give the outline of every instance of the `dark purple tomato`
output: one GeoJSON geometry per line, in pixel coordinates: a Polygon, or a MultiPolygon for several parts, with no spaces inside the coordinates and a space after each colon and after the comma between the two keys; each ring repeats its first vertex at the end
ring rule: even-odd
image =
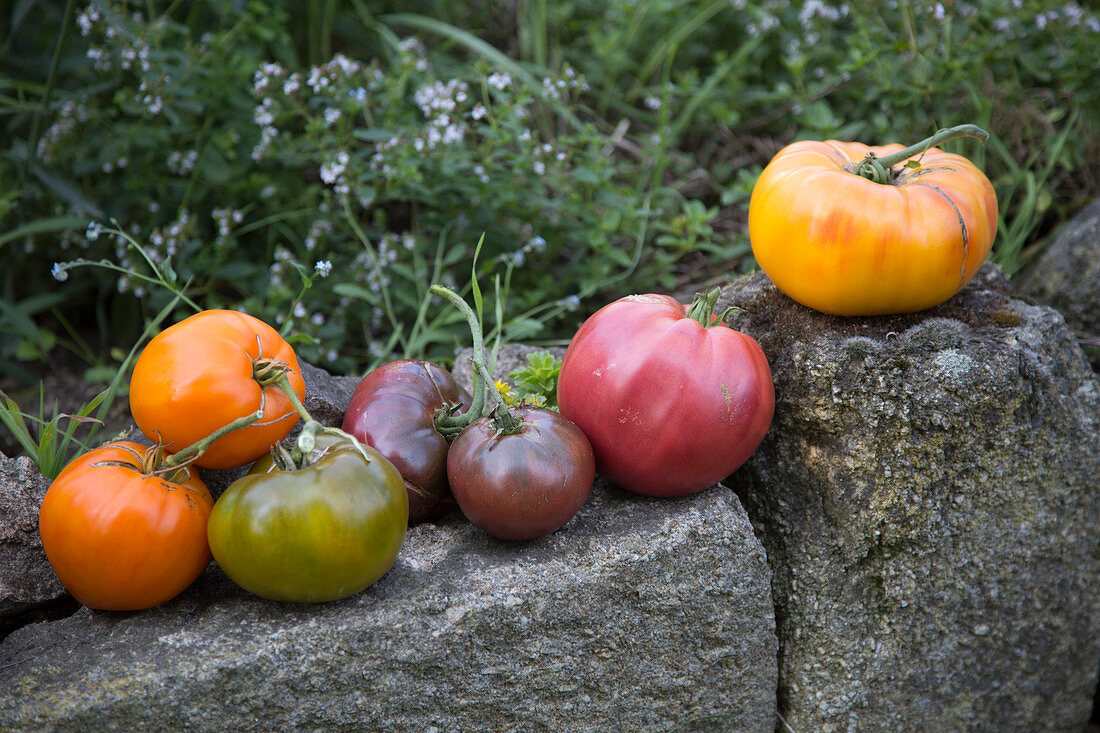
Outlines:
{"type": "Polygon", "coordinates": [[[448,486],[446,462],[449,442],[436,428],[435,417],[440,410],[455,405],[470,406],[470,397],[447,370],[429,362],[416,360],[399,360],[382,365],[365,376],[354,392],[344,417],[342,429],[381,453],[396,466],[404,479],[409,501],[409,522],[414,523],[437,518],[455,510],[455,503],[448,486]]]}
{"type": "Polygon", "coordinates": [[[590,495],[595,475],[595,462],[590,442],[577,426],[557,413],[540,408],[524,407],[511,411],[523,423],[517,433],[501,433],[491,419],[483,418],[464,429],[452,443],[447,461],[447,469],[451,488],[460,508],[470,521],[496,537],[507,540],[533,539],[552,533],[566,524],[576,513],[590,495]]]}

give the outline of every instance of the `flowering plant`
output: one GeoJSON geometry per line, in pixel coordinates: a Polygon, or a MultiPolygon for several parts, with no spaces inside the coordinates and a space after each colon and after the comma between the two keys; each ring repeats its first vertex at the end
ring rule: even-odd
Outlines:
{"type": "MultiPolygon", "coordinates": [[[[511,340],[543,335],[612,275],[634,269],[631,255],[649,217],[632,182],[605,156],[606,138],[591,125],[561,119],[552,109],[576,104],[585,82],[567,65],[556,74],[522,79],[482,61],[458,66],[431,53],[417,38],[406,38],[375,57],[356,59],[340,53],[317,65],[297,68],[267,59],[286,37],[263,32],[265,23],[286,32],[285,17],[261,18],[253,6],[218,11],[238,15],[233,40],[212,33],[196,40],[188,27],[162,17],[147,19],[110,3],[94,3],[81,10],[75,21],[87,50],[89,84],[65,101],[37,144],[38,159],[58,171],[86,171],[110,191],[111,207],[83,206],[85,223],[63,235],[62,255],[45,267],[62,280],[74,266],[108,259],[116,291],[157,309],[185,285],[187,294],[207,307],[240,307],[295,333],[302,357],[341,370],[361,369],[397,355],[449,359],[462,325],[446,315],[427,317],[428,283],[449,281],[474,267],[474,243],[483,240],[479,267],[497,274],[496,287],[508,318],[494,325],[511,340]],[[116,130],[109,145],[90,146],[82,135],[109,123],[116,130]],[[219,93],[196,108],[184,93],[196,86],[219,93]],[[172,274],[171,288],[155,288],[150,268],[172,274]]],[[[82,285],[73,277],[64,286],[75,291],[82,285]]]]}

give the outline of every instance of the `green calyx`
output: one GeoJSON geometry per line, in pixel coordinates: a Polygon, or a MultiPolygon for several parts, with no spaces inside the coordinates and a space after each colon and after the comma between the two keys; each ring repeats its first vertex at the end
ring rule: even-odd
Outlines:
{"type": "Polygon", "coordinates": [[[428,292],[445,298],[458,308],[466,318],[469,325],[473,342],[473,353],[471,360],[473,369],[472,404],[465,413],[455,415],[455,410],[442,410],[435,416],[436,429],[449,439],[480,418],[493,414],[495,427],[501,434],[513,434],[521,430],[523,423],[510,413],[486,365],[482,327],[472,308],[456,293],[442,285],[432,285],[428,292]],[[487,409],[491,401],[492,407],[487,409]]]}
{"type": "Polygon", "coordinates": [[[887,156],[880,158],[873,153],[868,153],[864,159],[854,166],[852,172],[876,183],[887,185],[892,184],[897,176],[893,168],[914,156],[920,155],[932,148],[951,140],[966,137],[978,140],[983,144],[989,139],[989,133],[976,125],[966,124],[954,127],[942,129],[923,141],[887,156]]]}
{"type": "Polygon", "coordinates": [[[715,288],[708,292],[696,295],[691,305],[687,310],[686,317],[698,322],[706,328],[718,325],[725,325],[725,319],[730,313],[741,310],[735,306],[728,307],[719,314],[715,315],[715,308],[721,293],[721,288],[715,288]]]}
{"type": "Polygon", "coordinates": [[[289,448],[279,443],[272,450],[272,458],[275,466],[281,471],[295,471],[304,469],[315,464],[328,454],[349,447],[356,449],[368,464],[372,459],[358,439],[338,428],[324,426],[315,420],[310,419],[306,421],[293,446],[289,448]]]}

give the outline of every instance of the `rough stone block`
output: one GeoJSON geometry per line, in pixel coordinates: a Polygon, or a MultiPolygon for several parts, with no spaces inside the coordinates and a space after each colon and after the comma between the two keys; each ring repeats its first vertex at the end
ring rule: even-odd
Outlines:
{"type": "Polygon", "coordinates": [[[988,264],[968,287],[942,306],[917,314],[872,318],[837,318],[806,309],[783,295],[760,273],[740,280],[725,291],[719,305],[741,306],[728,322],[758,339],[771,361],[777,399],[774,423],[762,445],[729,482],[741,498],[766,548],[773,571],[780,650],[780,712],[796,731],[1080,731],[1088,719],[1100,664],[1100,490],[1100,385],[1059,312],[1014,298],[1004,275],[988,264]]]}
{"type": "Polygon", "coordinates": [[[0,645],[0,730],[76,729],[272,731],[289,729],[561,731],[773,731],[775,723],[776,643],[769,573],[763,551],[735,494],[720,486],[678,501],[640,497],[599,484],[589,502],[563,530],[536,541],[509,544],[494,539],[458,516],[411,528],[395,567],[369,590],[344,601],[312,606],[272,603],[242,592],[212,566],[190,590],[161,608],[135,613],[79,612],[68,619],[24,627],[0,645]]]}

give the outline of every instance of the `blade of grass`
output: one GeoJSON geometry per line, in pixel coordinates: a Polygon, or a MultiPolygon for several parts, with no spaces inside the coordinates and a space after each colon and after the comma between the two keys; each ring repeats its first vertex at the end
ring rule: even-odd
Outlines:
{"type": "Polygon", "coordinates": [[[400,38],[386,25],[377,21],[365,4],[364,0],[353,0],[354,9],[366,28],[377,34],[383,42],[382,47],[387,53],[387,60],[391,60],[399,53],[400,45],[400,38]]]}
{"type": "Polygon", "coordinates": [[[683,42],[722,10],[730,7],[730,0],[714,0],[686,20],[665,37],[659,45],[650,54],[642,65],[637,77],[645,83],[661,65],[665,63],[667,58],[674,56],[677,50],[683,42]]]}
{"type": "Polygon", "coordinates": [[[0,395],[3,399],[3,404],[0,408],[0,419],[32,459],[37,463],[37,443],[32,437],[24,419],[31,417],[21,411],[17,403],[5,393],[0,390],[0,395]]]}
{"type": "Polygon", "coordinates": [[[695,114],[699,107],[709,99],[714,91],[725,79],[733,69],[744,64],[747,58],[761,43],[764,36],[760,33],[741,45],[735,54],[730,57],[711,73],[705,82],[693,93],[691,97],[681,108],[676,120],[672,123],[669,133],[669,144],[674,145],[679,141],[684,131],[692,122],[695,114]]]}
{"type": "Polygon", "coordinates": [[[75,0],[67,0],[62,17],[61,24],[45,87],[39,107],[32,120],[30,134],[28,140],[28,152],[23,171],[23,178],[26,179],[27,175],[35,167],[35,160],[43,113],[48,107],[51,94],[57,79],[63,49],[69,28],[72,24],[75,7],[75,0]]]}
{"type": "Polygon", "coordinates": [[[75,186],[58,176],[50,172],[33,162],[28,162],[28,170],[48,188],[59,197],[71,204],[76,210],[92,218],[99,220],[106,218],[104,212],[97,206],[83,195],[75,186]]]}
{"type": "MultiPolygon", "coordinates": [[[[599,96],[599,117],[606,117],[609,103],[622,95],[615,90],[615,85],[619,74],[622,70],[622,66],[615,61],[604,71],[604,81],[601,94],[599,96]]],[[[648,0],[637,6],[630,6],[634,11],[618,37],[624,39],[633,39],[638,37],[641,32],[642,24],[655,0],[648,0]]],[[[631,58],[627,55],[623,58],[631,58]]]]}
{"type": "Polygon", "coordinates": [[[87,219],[74,216],[58,216],[44,219],[40,219],[0,234],[0,246],[29,236],[66,230],[83,227],[87,224],[87,219]]]}
{"type": "Polygon", "coordinates": [[[523,10],[519,14],[521,21],[518,31],[521,57],[530,61],[542,68],[547,68],[547,7],[546,0],[525,0],[522,4],[523,10]]]}
{"type": "Polygon", "coordinates": [[[483,233],[475,248],[471,268],[471,283],[472,298],[474,302],[474,309],[478,319],[479,323],[483,322],[483,298],[477,275],[477,263],[484,241],[484,235],[483,233]]]}
{"type": "Polygon", "coordinates": [[[1033,151],[1023,165],[1016,162],[1004,145],[995,135],[989,140],[991,151],[998,156],[1009,171],[1010,183],[1006,191],[998,192],[1002,203],[998,216],[999,221],[998,234],[993,261],[1011,276],[1022,267],[1021,252],[1042,220],[1043,214],[1038,207],[1040,197],[1052,175],[1079,117],[1079,110],[1074,110],[1061,131],[1048,146],[1033,151]],[[1021,185],[1024,189],[1022,200],[1018,197],[1021,185]],[[1041,158],[1043,164],[1037,166],[1041,158]]]}

